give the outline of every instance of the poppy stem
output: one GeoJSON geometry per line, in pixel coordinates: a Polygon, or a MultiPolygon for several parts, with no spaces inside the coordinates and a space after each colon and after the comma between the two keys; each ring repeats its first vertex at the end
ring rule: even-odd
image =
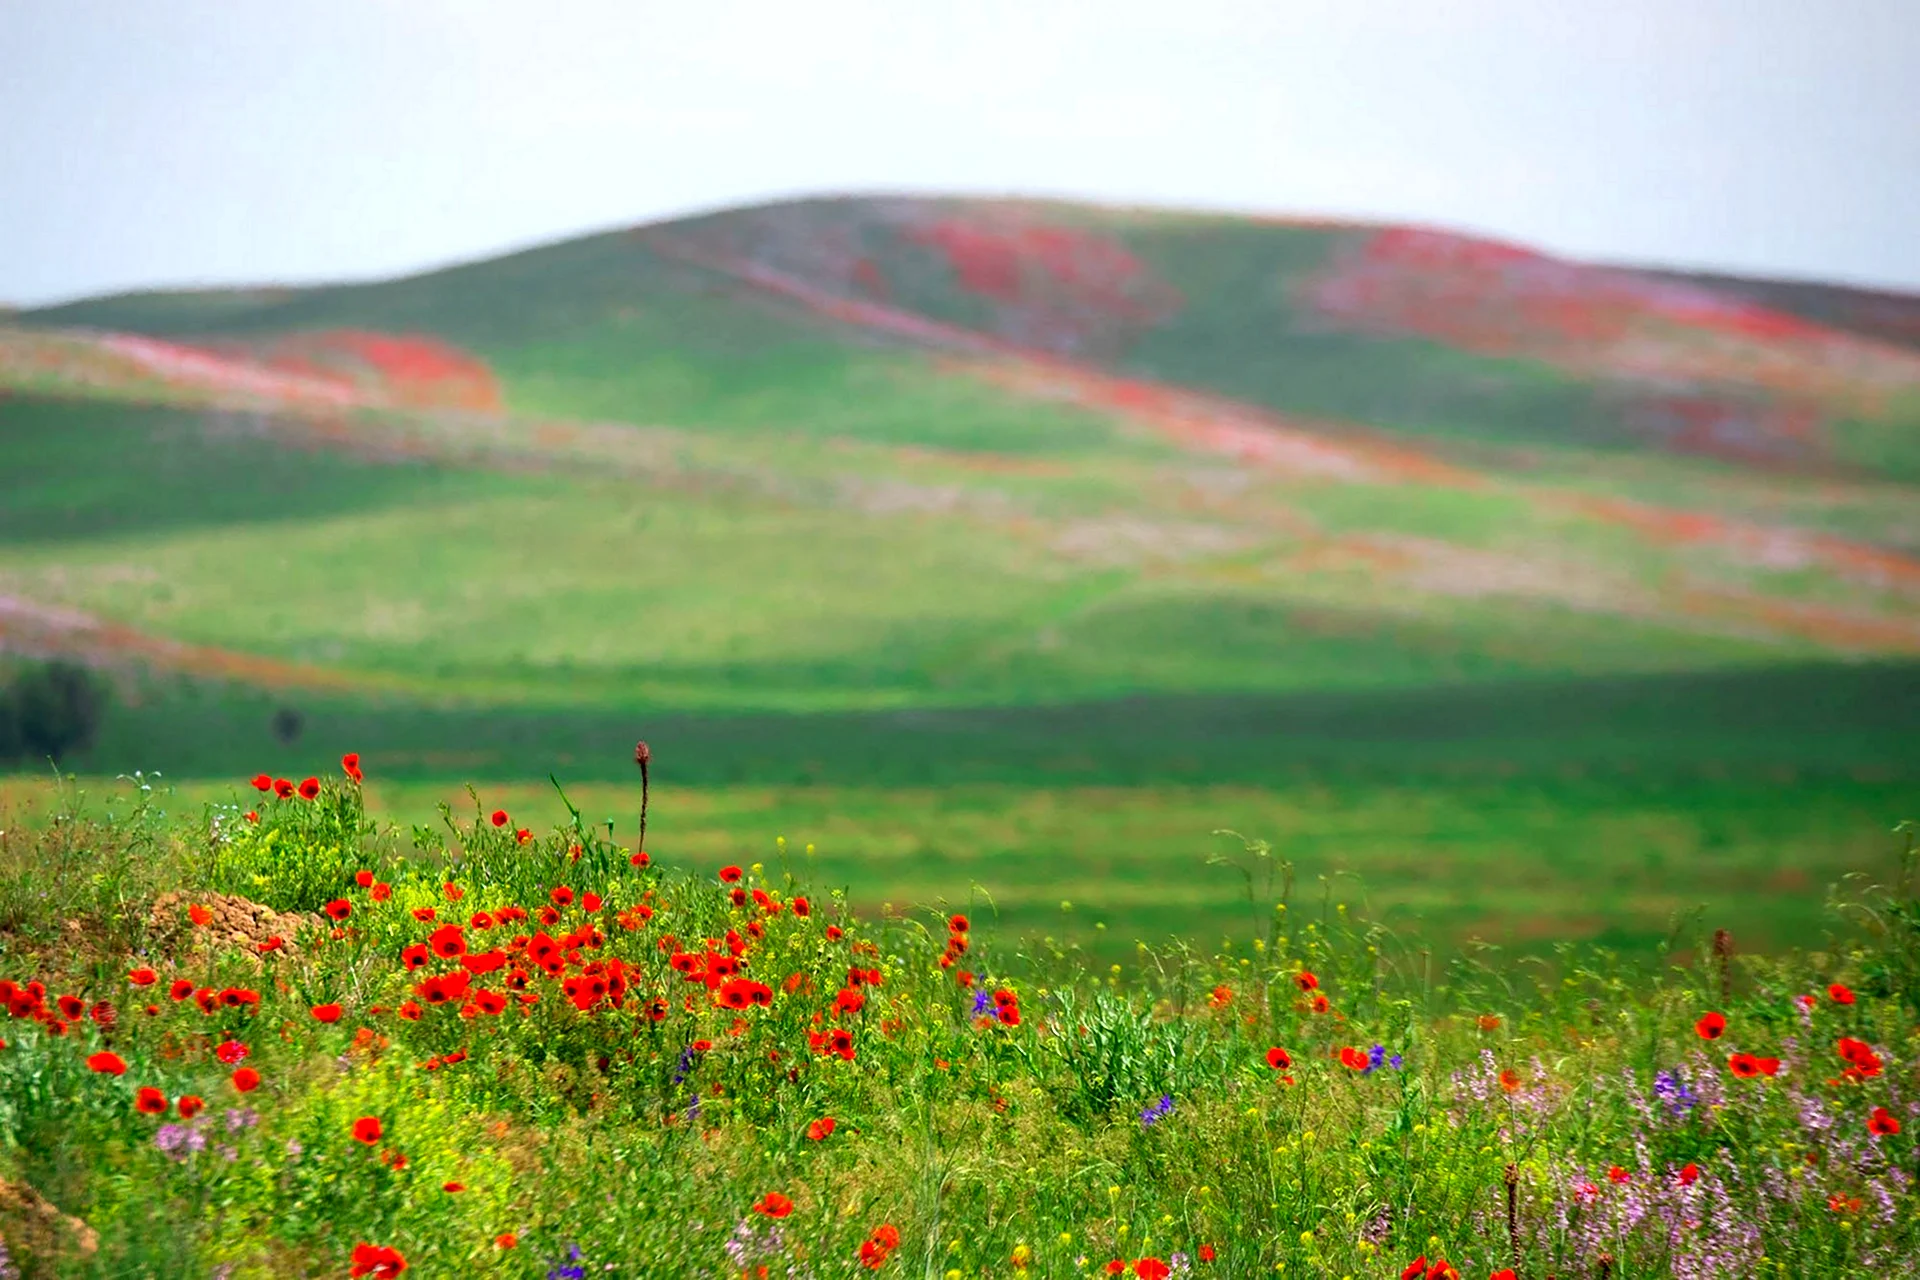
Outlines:
{"type": "Polygon", "coordinates": [[[641,741],[636,744],[634,756],[641,775],[642,785],[642,794],[639,821],[639,831],[636,853],[644,853],[649,799],[649,769],[651,754],[647,742],[641,741]]]}
{"type": "Polygon", "coordinates": [[[1517,1195],[1518,1173],[1516,1164],[1510,1163],[1504,1169],[1507,1225],[1513,1265],[1516,1272],[1520,1269],[1522,1259],[1517,1209],[1517,1195]]]}

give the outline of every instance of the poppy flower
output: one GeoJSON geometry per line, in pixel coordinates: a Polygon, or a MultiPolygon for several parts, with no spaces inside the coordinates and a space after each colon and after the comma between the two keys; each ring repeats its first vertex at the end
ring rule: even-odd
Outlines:
{"type": "Polygon", "coordinates": [[[282,778],[274,780],[272,785],[275,795],[281,799],[287,799],[293,796],[295,789],[294,784],[289,780],[282,778]]]}
{"type": "Polygon", "coordinates": [[[1301,991],[1306,992],[1315,990],[1320,986],[1316,975],[1309,971],[1303,971],[1295,975],[1294,982],[1301,991]]]}
{"type": "Polygon", "coordinates": [[[1517,1072],[1511,1069],[1505,1069],[1500,1073],[1499,1082],[1503,1090],[1510,1092],[1517,1092],[1521,1086],[1521,1079],[1517,1072]]]}
{"type": "Polygon", "coordinates": [[[1700,1174],[1697,1164],[1689,1162],[1680,1169],[1677,1176],[1681,1186],[1692,1186],[1698,1179],[1700,1174]]]}
{"type": "Polygon", "coordinates": [[[1120,1259],[1112,1259],[1106,1265],[1105,1270],[1108,1275],[1118,1276],[1123,1275],[1127,1269],[1127,1263],[1120,1259]]]}
{"type": "Polygon", "coordinates": [[[355,872],[354,879],[358,886],[364,888],[370,887],[374,882],[374,874],[371,870],[361,869],[355,872]]]}
{"type": "Polygon", "coordinates": [[[830,941],[837,941],[843,936],[843,932],[838,925],[829,925],[825,931],[826,938],[830,941]]]}
{"type": "Polygon", "coordinates": [[[1759,1074],[1770,1077],[1776,1076],[1781,1066],[1781,1060],[1775,1057],[1756,1057],[1755,1061],[1759,1074]]]}
{"type": "Polygon", "coordinates": [[[188,912],[189,918],[193,925],[199,927],[204,927],[210,924],[212,920],[212,912],[206,906],[199,904],[190,904],[188,912]]]}
{"type": "Polygon", "coordinates": [[[320,789],[318,778],[310,777],[299,783],[298,792],[303,799],[312,800],[318,796],[320,789]]]}
{"type": "Polygon", "coordinates": [[[345,899],[336,899],[327,903],[324,908],[325,913],[332,919],[337,922],[343,921],[351,915],[352,907],[350,902],[345,899]]]}
{"type": "Polygon", "coordinates": [[[358,753],[348,753],[342,757],[341,763],[343,772],[357,784],[363,782],[363,774],[360,763],[360,757],[358,753]]]}
{"type": "Polygon", "coordinates": [[[449,923],[440,926],[430,934],[427,943],[433,954],[442,959],[455,959],[465,954],[468,948],[460,925],[449,923]]]}
{"type": "Polygon", "coordinates": [[[143,967],[132,970],[128,975],[129,982],[137,986],[146,986],[154,984],[159,976],[153,969],[143,967]]]}
{"type": "Polygon", "coordinates": [[[443,1183],[443,1192],[458,1194],[466,1190],[465,1185],[457,1181],[448,1181],[443,1183]]]}
{"type": "Polygon", "coordinates": [[[1750,1054],[1744,1053],[1736,1053],[1729,1058],[1728,1065],[1731,1072],[1739,1078],[1752,1078],[1760,1074],[1760,1070],[1757,1058],[1750,1054]]]}
{"type": "Polygon", "coordinates": [[[629,857],[630,864],[636,867],[643,868],[647,867],[650,863],[650,857],[645,851],[637,851],[629,857]]]}
{"type": "Polygon", "coordinates": [[[448,882],[443,885],[443,895],[448,902],[456,902],[464,898],[464,890],[457,883],[448,882]]]}
{"type": "Polygon", "coordinates": [[[1327,1013],[1330,1009],[1330,1000],[1323,994],[1316,994],[1312,1001],[1312,1011],[1317,1014],[1327,1013]]]}
{"type": "Polygon", "coordinates": [[[1696,1022],[1695,1029],[1700,1038],[1710,1041],[1718,1039],[1724,1033],[1727,1023],[1725,1016],[1718,1012],[1707,1012],[1696,1022]]]}
{"type": "Polygon", "coordinates": [[[1266,1051],[1265,1060],[1268,1066],[1275,1070],[1281,1070],[1291,1067],[1292,1061],[1290,1054],[1282,1047],[1273,1047],[1266,1051]]]}
{"type": "Polygon", "coordinates": [[[352,1138],[356,1141],[370,1146],[378,1143],[383,1134],[382,1122],[376,1117],[364,1116],[354,1122],[351,1129],[352,1138]]]}
{"type": "Polygon", "coordinates": [[[970,923],[967,917],[963,914],[954,914],[948,921],[950,933],[958,935],[965,934],[969,931],[970,923]]]}
{"type": "Polygon", "coordinates": [[[403,1020],[416,1021],[424,1015],[424,1008],[415,1001],[409,1000],[402,1003],[395,1011],[403,1020]]]}
{"type": "Polygon", "coordinates": [[[491,822],[494,827],[498,828],[506,826],[509,819],[508,814],[503,810],[495,810],[491,816],[491,822]]]}
{"type": "Polygon", "coordinates": [[[143,1086],[136,1091],[136,1110],[144,1114],[157,1115],[165,1114],[169,1109],[169,1100],[160,1089],[150,1086],[143,1086]]]}
{"type": "Polygon", "coordinates": [[[794,897],[790,905],[795,915],[803,918],[810,917],[810,903],[806,897],[794,897]]]}
{"type": "Polygon", "coordinates": [[[791,1214],[794,1207],[793,1202],[783,1194],[776,1192],[770,1192],[752,1206],[753,1211],[772,1218],[783,1218],[791,1214]]]}
{"type": "Polygon", "coordinates": [[[533,838],[530,829],[520,828],[514,832],[517,843],[524,844],[530,842],[533,838]]]}
{"type": "Polygon", "coordinates": [[[743,875],[743,871],[739,866],[729,865],[721,869],[718,874],[720,882],[727,884],[734,884],[740,881],[743,875]]]}
{"type": "Polygon", "coordinates": [[[1828,989],[1828,996],[1834,1003],[1842,1005],[1851,1005],[1855,1003],[1855,994],[1843,984],[1837,982],[1830,985],[1828,989]]]}
{"type": "Polygon", "coordinates": [[[127,1069],[127,1064],[120,1056],[110,1051],[101,1051],[88,1056],[87,1065],[92,1072],[122,1076],[127,1069]]]}
{"type": "Polygon", "coordinates": [[[277,935],[273,935],[256,945],[256,951],[262,955],[284,949],[285,944],[284,939],[277,935]]]}
{"type": "Polygon", "coordinates": [[[497,1248],[507,1250],[515,1248],[518,1242],[517,1235],[511,1232],[507,1232],[496,1236],[494,1241],[497,1248]]]}
{"type": "Polygon", "coordinates": [[[1421,1280],[1427,1274],[1428,1262],[1425,1256],[1421,1255],[1403,1269],[1399,1280],[1421,1280]]]}
{"type": "Polygon", "coordinates": [[[86,1004],[82,999],[73,995],[62,995],[56,998],[56,1006],[63,1017],[69,1020],[77,1020],[86,1012],[86,1004]]]}
{"type": "Polygon", "coordinates": [[[1343,1046],[1339,1052],[1339,1059],[1342,1065],[1348,1069],[1363,1071],[1367,1069],[1370,1064],[1370,1059],[1366,1052],[1351,1046],[1343,1046]]]}
{"type": "Polygon", "coordinates": [[[1133,1265],[1133,1274],[1140,1280],[1165,1280],[1170,1274],[1170,1269],[1167,1263],[1156,1257],[1147,1257],[1136,1260],[1133,1265]]]}
{"type": "Polygon", "coordinates": [[[830,1116],[825,1116],[810,1123],[807,1130],[807,1136],[810,1140],[817,1141],[823,1140],[835,1130],[836,1120],[830,1116]]]}
{"type": "Polygon", "coordinates": [[[391,1246],[377,1246],[361,1241],[355,1245],[351,1255],[350,1277],[372,1280],[393,1280],[406,1270],[408,1265],[402,1254],[391,1246]]]}
{"type": "Polygon", "coordinates": [[[194,983],[185,979],[177,979],[169,987],[169,997],[176,1001],[181,1001],[191,996],[195,989],[194,983]]]}
{"type": "Polygon", "coordinates": [[[1488,1280],[1516,1280],[1516,1274],[1513,1269],[1508,1268],[1492,1273],[1488,1280]]]}
{"type": "Polygon", "coordinates": [[[562,907],[571,905],[574,900],[574,892],[570,886],[561,885],[552,889],[549,894],[550,900],[555,906],[562,907]]]}
{"type": "Polygon", "coordinates": [[[231,1082],[234,1088],[240,1093],[248,1093],[257,1089],[261,1081],[259,1073],[254,1068],[242,1066],[238,1068],[232,1073],[231,1082]]]}
{"type": "Polygon", "coordinates": [[[215,1056],[222,1064],[232,1065],[242,1061],[251,1055],[249,1047],[243,1043],[232,1040],[226,1040],[216,1047],[215,1056]]]}
{"type": "Polygon", "coordinates": [[[583,910],[590,914],[599,912],[603,904],[601,897],[596,893],[589,891],[582,895],[581,903],[583,910]]]}
{"type": "Polygon", "coordinates": [[[1614,1165],[1609,1168],[1608,1177],[1611,1182],[1618,1184],[1623,1184],[1630,1180],[1630,1174],[1622,1166],[1614,1165]]]}
{"type": "Polygon", "coordinates": [[[272,778],[268,775],[263,773],[255,776],[252,780],[252,784],[256,790],[264,793],[273,789],[274,783],[272,778]]]}
{"type": "Polygon", "coordinates": [[[196,1095],[182,1095],[177,1102],[177,1109],[182,1119],[190,1119],[204,1109],[205,1104],[203,1099],[196,1095]]]}
{"type": "Polygon", "coordinates": [[[1901,1125],[1898,1119],[1883,1106],[1876,1106],[1871,1112],[1868,1122],[1869,1132],[1876,1136],[1893,1136],[1901,1133],[1901,1125]]]}
{"type": "Polygon", "coordinates": [[[1218,985],[1211,991],[1209,999],[1209,1007],[1213,1009],[1223,1008],[1230,1003],[1233,995],[1231,988],[1225,985],[1218,985]]]}
{"type": "Polygon", "coordinates": [[[1201,1244],[1197,1250],[1197,1254],[1201,1261],[1210,1263],[1214,1261],[1216,1257],[1216,1252],[1213,1246],[1209,1244],[1201,1244]]]}
{"type": "Polygon", "coordinates": [[[391,899],[392,889],[390,884],[385,882],[377,882],[370,888],[370,898],[376,902],[383,902],[391,899]]]}
{"type": "Polygon", "coordinates": [[[311,1007],[310,1012],[312,1017],[317,1021],[328,1024],[338,1023],[343,1014],[343,1007],[337,1003],[326,1003],[311,1007]]]}
{"type": "Polygon", "coordinates": [[[250,823],[259,823],[259,815],[257,811],[253,810],[248,810],[243,816],[246,821],[250,823]]]}

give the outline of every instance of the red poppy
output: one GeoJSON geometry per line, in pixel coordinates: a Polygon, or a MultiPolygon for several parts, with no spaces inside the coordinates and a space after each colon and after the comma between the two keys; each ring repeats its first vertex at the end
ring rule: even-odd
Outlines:
{"type": "Polygon", "coordinates": [[[770,1192],[752,1206],[754,1212],[773,1218],[783,1218],[789,1215],[794,1207],[793,1202],[783,1194],[776,1192],[770,1192]]]}
{"type": "Polygon", "coordinates": [[[204,1109],[205,1104],[203,1099],[196,1095],[182,1095],[177,1102],[177,1110],[182,1119],[190,1119],[204,1109]]]}
{"type": "Polygon", "coordinates": [[[385,882],[377,882],[370,888],[370,896],[373,901],[382,902],[389,900],[392,893],[392,888],[390,884],[385,882]]]}
{"type": "Polygon", "coordinates": [[[1363,1071],[1367,1069],[1370,1064],[1369,1056],[1365,1051],[1349,1046],[1343,1046],[1339,1052],[1339,1059],[1342,1065],[1348,1069],[1363,1071]]]}
{"type": "Polygon", "coordinates": [[[643,868],[647,867],[650,863],[650,857],[645,851],[638,851],[630,856],[629,860],[632,866],[643,868]]]}
{"type": "Polygon", "coordinates": [[[520,828],[515,831],[515,836],[517,843],[524,844],[532,841],[532,834],[529,828],[520,828]]]}
{"type": "Polygon", "coordinates": [[[1855,994],[1843,984],[1837,982],[1830,985],[1828,989],[1829,998],[1836,1004],[1851,1005],[1855,1003],[1855,994]]]}
{"type": "Polygon", "coordinates": [[[1728,1065],[1731,1072],[1741,1078],[1751,1078],[1760,1074],[1759,1062],[1753,1055],[1745,1053],[1736,1053],[1729,1058],[1728,1065]]]}
{"type": "Polygon", "coordinates": [[[144,1114],[157,1115],[165,1114],[169,1109],[170,1104],[168,1098],[160,1089],[150,1086],[143,1086],[136,1091],[136,1110],[144,1114]]]}
{"type": "Polygon", "coordinates": [[[360,764],[360,757],[358,753],[348,753],[341,758],[342,771],[356,783],[361,783],[363,779],[363,774],[360,764]]]}
{"type": "Polygon", "coordinates": [[[240,1093],[248,1093],[257,1089],[261,1081],[259,1073],[253,1068],[243,1066],[238,1068],[232,1073],[231,1082],[234,1088],[240,1093]]]}
{"type": "Polygon", "coordinates": [[[1689,1162],[1680,1169],[1677,1176],[1681,1186],[1690,1186],[1698,1180],[1700,1173],[1697,1164],[1689,1162]]]}
{"type": "Polygon", "coordinates": [[[743,873],[741,867],[730,865],[720,869],[719,878],[722,883],[733,884],[741,880],[743,873]]]}
{"type": "Polygon", "coordinates": [[[433,953],[442,959],[455,959],[465,954],[467,950],[467,945],[461,925],[447,923],[434,930],[429,936],[427,944],[433,953]]]}
{"type": "Polygon", "coordinates": [[[504,1250],[516,1248],[518,1242],[517,1235],[511,1232],[506,1232],[495,1237],[495,1243],[498,1248],[504,1250]]]}
{"type": "Polygon", "coordinates": [[[246,821],[250,823],[258,823],[259,819],[259,815],[257,811],[253,810],[248,810],[243,816],[246,821]]]}
{"type": "Polygon", "coordinates": [[[273,790],[277,797],[281,799],[291,798],[294,793],[294,784],[288,780],[283,778],[274,780],[273,784],[273,790]]]}
{"type": "Polygon", "coordinates": [[[1756,1057],[1755,1061],[1759,1074],[1770,1077],[1776,1076],[1781,1066],[1781,1060],[1776,1057],[1756,1057]]]}
{"type": "Polygon", "coordinates": [[[1609,1168],[1608,1175],[1609,1180],[1617,1184],[1623,1184],[1630,1180],[1630,1174],[1622,1166],[1614,1165],[1609,1168]]]}
{"type": "Polygon", "coordinates": [[[91,1071],[119,1076],[123,1075],[127,1069],[127,1064],[120,1056],[110,1051],[101,1051],[88,1056],[87,1065],[91,1071]]]}
{"type": "Polygon", "coordinates": [[[1295,975],[1294,982],[1302,992],[1312,991],[1318,988],[1319,982],[1316,975],[1309,971],[1303,971],[1295,975]]]}
{"type": "Polygon", "coordinates": [[[1209,1007],[1213,1009],[1223,1008],[1230,1003],[1233,995],[1231,988],[1223,984],[1215,987],[1210,994],[1209,1007]]]}
{"type": "Polygon", "coordinates": [[[250,1054],[250,1048],[243,1043],[232,1040],[226,1040],[216,1047],[215,1056],[222,1064],[232,1065],[245,1060],[250,1054]]]}
{"type": "Polygon", "coordinates": [[[1120,1259],[1114,1259],[1109,1261],[1105,1268],[1107,1274],[1116,1276],[1124,1274],[1127,1268],[1127,1263],[1120,1259]]]}
{"type": "Polygon", "coordinates": [[[285,944],[284,939],[277,935],[273,935],[256,945],[257,952],[263,955],[283,949],[285,944]]]}
{"type": "Polygon", "coordinates": [[[1330,1010],[1330,1000],[1323,994],[1316,994],[1312,1001],[1312,1011],[1317,1014],[1326,1013],[1330,1010]]]}
{"type": "Polygon", "coordinates": [[[375,879],[374,874],[371,870],[361,869],[354,874],[354,880],[359,887],[366,888],[371,886],[375,879]]]}
{"type": "Polygon", "coordinates": [[[837,941],[843,936],[843,932],[838,925],[829,925],[825,931],[826,938],[830,941],[837,941]]]}
{"type": "Polygon", "coordinates": [[[1513,1269],[1508,1268],[1492,1273],[1488,1280],[1516,1280],[1516,1274],[1513,1269]]]}
{"type": "Polygon", "coordinates": [[[324,908],[325,913],[332,919],[337,922],[343,921],[351,915],[352,907],[350,902],[345,899],[336,899],[327,903],[324,908]]]}
{"type": "Polygon", "coordinates": [[[194,926],[204,927],[210,924],[212,920],[212,911],[202,904],[190,904],[188,911],[189,919],[194,926]]]}
{"type": "Polygon", "coordinates": [[[1201,1261],[1210,1263],[1214,1261],[1216,1257],[1216,1252],[1213,1246],[1209,1244],[1202,1244],[1198,1247],[1197,1254],[1201,1261]]]}
{"type": "Polygon", "coordinates": [[[1265,1058],[1267,1065],[1274,1070],[1281,1070],[1291,1067],[1292,1061],[1290,1054],[1283,1048],[1275,1046],[1266,1051],[1265,1058]]]}
{"type": "Polygon", "coordinates": [[[955,914],[949,918],[949,929],[952,934],[966,934],[969,930],[970,924],[968,918],[962,914],[955,914]]]}
{"type": "Polygon", "coordinates": [[[402,1003],[395,1011],[403,1020],[416,1021],[424,1015],[424,1008],[415,1001],[409,1000],[402,1003]]]}
{"type": "Polygon", "coordinates": [[[807,1130],[807,1136],[810,1140],[817,1141],[823,1140],[834,1131],[836,1123],[832,1116],[825,1116],[810,1123],[807,1130]]]}
{"type": "Polygon", "coordinates": [[[177,979],[169,987],[169,997],[176,1001],[184,1000],[193,994],[195,989],[193,982],[185,979],[177,979]]]}
{"type": "Polygon", "coordinates": [[[443,884],[443,895],[448,902],[459,902],[464,896],[464,890],[457,883],[449,882],[443,884]]]}
{"type": "Polygon", "coordinates": [[[806,897],[794,897],[790,905],[795,915],[804,918],[810,916],[810,903],[806,897]]]}
{"type": "Polygon", "coordinates": [[[1711,1041],[1717,1039],[1724,1033],[1727,1023],[1725,1016],[1717,1011],[1705,1013],[1696,1023],[1695,1028],[1697,1034],[1703,1039],[1711,1041]]]}
{"type": "Polygon", "coordinates": [[[62,995],[56,998],[56,1006],[63,1017],[69,1020],[76,1020],[83,1016],[86,1010],[86,1004],[81,998],[73,995],[62,995]]]}
{"type": "Polygon", "coordinates": [[[555,906],[562,907],[571,905],[574,900],[574,892],[570,886],[561,885],[554,888],[550,891],[550,899],[555,906]]]}
{"type": "Polygon", "coordinates": [[[1505,1069],[1500,1073],[1499,1081],[1504,1091],[1511,1092],[1519,1091],[1522,1082],[1518,1073],[1511,1069],[1505,1069]]]}
{"type": "Polygon", "coordinates": [[[391,1246],[377,1246],[364,1242],[355,1244],[351,1257],[350,1277],[355,1278],[367,1277],[371,1280],[393,1280],[406,1270],[408,1265],[402,1254],[391,1246]]]}
{"type": "Polygon", "coordinates": [[[153,969],[143,967],[132,970],[128,975],[129,982],[137,986],[146,986],[154,984],[159,976],[153,969]]]}
{"type": "Polygon", "coordinates": [[[460,1193],[465,1191],[465,1185],[457,1181],[448,1181],[443,1183],[443,1191],[449,1193],[460,1193]]]}
{"type": "Polygon", "coordinates": [[[603,904],[603,899],[596,893],[589,891],[582,895],[581,904],[584,911],[590,914],[599,912],[603,904]]]}
{"type": "Polygon", "coordinates": [[[1901,1123],[1885,1106],[1877,1106],[1872,1109],[1868,1122],[1869,1132],[1876,1136],[1893,1136],[1901,1133],[1901,1123]]]}
{"type": "Polygon", "coordinates": [[[377,1117],[365,1116],[354,1121],[351,1130],[352,1137],[356,1141],[370,1146],[378,1143],[383,1134],[383,1125],[377,1117]]]}
{"type": "Polygon", "coordinates": [[[1136,1260],[1133,1265],[1133,1274],[1140,1280],[1166,1280],[1170,1273],[1169,1265],[1157,1257],[1147,1257],[1136,1260]]]}
{"type": "Polygon", "coordinates": [[[491,816],[491,824],[497,828],[506,826],[509,820],[508,814],[503,810],[495,810],[491,816]]]}
{"type": "Polygon", "coordinates": [[[320,789],[318,778],[310,777],[299,783],[298,793],[303,799],[312,800],[318,796],[320,789]]]}
{"type": "Polygon", "coordinates": [[[252,780],[252,785],[259,791],[264,793],[273,789],[274,783],[272,778],[268,775],[263,773],[255,776],[252,780]]]}

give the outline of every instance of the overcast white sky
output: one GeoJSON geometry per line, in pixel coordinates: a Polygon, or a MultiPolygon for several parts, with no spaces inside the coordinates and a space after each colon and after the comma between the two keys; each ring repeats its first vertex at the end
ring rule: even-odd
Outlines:
{"type": "Polygon", "coordinates": [[[462,0],[0,0],[0,301],[32,303],[111,289],[175,283],[284,282],[391,274],[613,225],[788,194],[875,190],[1054,194],[1126,202],[1405,220],[1493,233],[1575,256],[1920,287],[1920,0],[1108,0],[1083,5],[1032,0],[818,0],[487,4],[462,0]]]}

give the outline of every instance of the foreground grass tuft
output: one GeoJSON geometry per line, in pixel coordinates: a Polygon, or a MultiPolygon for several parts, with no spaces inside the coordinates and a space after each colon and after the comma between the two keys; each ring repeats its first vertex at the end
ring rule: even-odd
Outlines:
{"type": "Polygon", "coordinates": [[[0,831],[0,1237],[0,1274],[132,1276],[850,1276],[1258,1275],[1404,1277],[1915,1274],[1920,1248],[1913,1189],[1920,1108],[1920,914],[1911,879],[1852,898],[1857,945],[1788,959],[1740,956],[1725,935],[1649,967],[1567,951],[1550,967],[1465,959],[1437,968],[1333,902],[1296,902],[1287,866],[1248,842],[1246,931],[1215,954],[1146,950],[1104,969],[1073,950],[1004,953],[958,909],[860,920],[779,846],[771,865],[744,857],[714,878],[659,864],[578,815],[543,833],[475,797],[471,812],[402,832],[366,819],[355,756],[336,779],[254,779],[253,807],[213,806],[191,820],[162,814],[144,782],[93,818],[78,796],[44,829],[0,831]]]}

